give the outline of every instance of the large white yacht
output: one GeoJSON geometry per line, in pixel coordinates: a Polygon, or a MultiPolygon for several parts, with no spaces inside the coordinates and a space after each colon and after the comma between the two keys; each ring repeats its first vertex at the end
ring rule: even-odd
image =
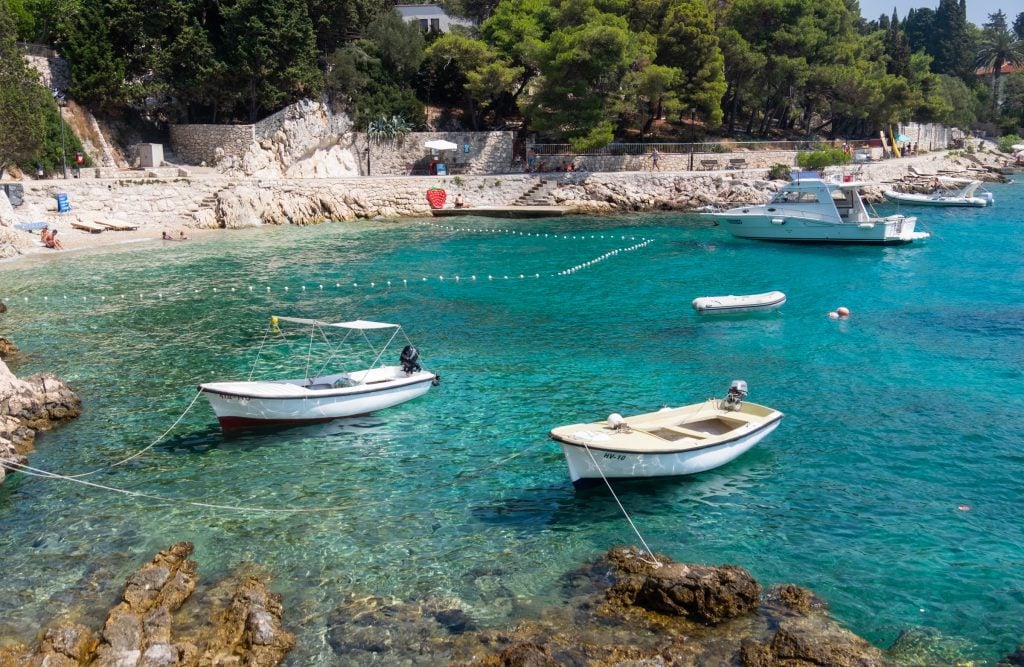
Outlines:
{"type": "Polygon", "coordinates": [[[736,237],[771,241],[892,245],[908,243],[930,237],[928,233],[915,231],[916,218],[900,215],[882,217],[870,215],[858,191],[866,184],[839,175],[825,179],[816,173],[799,173],[766,204],[742,206],[721,211],[704,213],[723,225],[736,237]]]}

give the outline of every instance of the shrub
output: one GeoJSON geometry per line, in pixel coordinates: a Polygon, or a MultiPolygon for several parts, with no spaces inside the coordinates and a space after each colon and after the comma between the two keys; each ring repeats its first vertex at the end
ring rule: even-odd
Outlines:
{"type": "Polygon", "coordinates": [[[1012,146],[1016,144],[1024,143],[1024,139],[1020,136],[1016,134],[1008,134],[1001,137],[998,141],[998,146],[999,150],[1006,153],[1010,153],[1014,152],[1012,146]]]}
{"type": "Polygon", "coordinates": [[[791,169],[789,165],[778,163],[771,166],[768,173],[768,178],[771,180],[790,180],[791,176],[791,169]]]}
{"type": "Polygon", "coordinates": [[[453,183],[457,186],[462,186],[464,182],[462,178],[459,176],[454,176],[452,180],[453,180],[453,183]]]}
{"type": "Polygon", "coordinates": [[[840,148],[827,148],[807,153],[803,152],[798,152],[797,157],[797,162],[800,167],[813,170],[818,169],[822,169],[829,166],[849,164],[851,157],[840,148]]]}

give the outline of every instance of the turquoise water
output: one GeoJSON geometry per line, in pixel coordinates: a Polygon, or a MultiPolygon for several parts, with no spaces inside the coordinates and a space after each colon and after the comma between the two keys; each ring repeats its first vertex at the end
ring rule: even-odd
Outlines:
{"type": "Polygon", "coordinates": [[[621,499],[651,548],[683,561],[740,564],[766,585],[791,581],[814,589],[847,627],[885,648],[905,629],[934,628],[971,657],[994,662],[1024,639],[1024,527],[1022,523],[1024,319],[1024,186],[997,186],[994,210],[920,210],[921,224],[935,235],[925,244],[894,248],[787,246],[737,240],[696,216],[666,214],[508,222],[467,218],[440,225],[405,219],[219,233],[184,244],[144,243],[125,252],[54,254],[0,266],[0,299],[10,307],[0,326],[24,352],[14,372],[52,371],[73,385],[85,403],[81,419],[38,438],[32,466],[65,474],[87,472],[122,459],[155,441],[188,408],[199,382],[246,377],[272,314],[401,322],[420,349],[423,366],[441,373],[444,382],[421,399],[369,417],[226,439],[202,399],[158,445],[130,463],[84,478],[106,488],[14,475],[0,490],[4,576],[0,580],[0,637],[30,640],[41,622],[68,613],[97,628],[128,573],[175,540],[192,540],[203,579],[210,582],[249,561],[270,570],[299,640],[290,664],[330,663],[325,617],[350,593],[455,599],[479,625],[502,625],[559,602],[559,576],[615,545],[638,543],[607,491],[574,492],[550,427],[721,396],[733,378],[748,381],[752,399],[787,413],[778,431],[726,467],[687,479],[615,484],[621,499]],[[723,319],[696,315],[689,305],[694,296],[786,291],[789,303],[775,313],[723,319]],[[839,305],[853,311],[847,322],[826,318],[839,305]],[[309,510],[295,513],[260,512],[258,508],[309,510]]]}

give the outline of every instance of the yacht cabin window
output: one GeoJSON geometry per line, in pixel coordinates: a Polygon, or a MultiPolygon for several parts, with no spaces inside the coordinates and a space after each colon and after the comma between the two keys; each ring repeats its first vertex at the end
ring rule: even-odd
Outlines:
{"type": "Polygon", "coordinates": [[[776,194],[770,202],[774,204],[783,203],[794,204],[821,203],[817,193],[808,191],[783,191],[776,194]]]}

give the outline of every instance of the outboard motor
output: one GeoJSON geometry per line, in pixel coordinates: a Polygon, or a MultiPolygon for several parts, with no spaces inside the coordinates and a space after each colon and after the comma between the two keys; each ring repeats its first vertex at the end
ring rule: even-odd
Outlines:
{"type": "Polygon", "coordinates": [[[400,356],[400,361],[402,369],[405,373],[410,374],[421,371],[421,367],[418,363],[419,356],[418,349],[412,345],[406,345],[402,350],[400,356]]]}
{"type": "Polygon", "coordinates": [[[748,391],[747,382],[740,380],[734,380],[731,384],[724,402],[724,409],[731,410],[736,410],[740,409],[742,402],[747,395],[748,391]]]}

